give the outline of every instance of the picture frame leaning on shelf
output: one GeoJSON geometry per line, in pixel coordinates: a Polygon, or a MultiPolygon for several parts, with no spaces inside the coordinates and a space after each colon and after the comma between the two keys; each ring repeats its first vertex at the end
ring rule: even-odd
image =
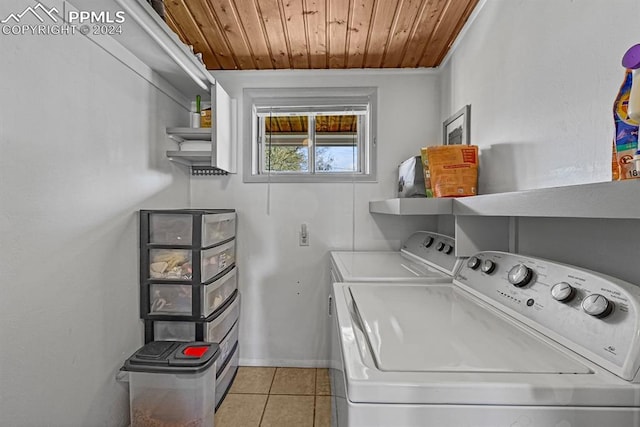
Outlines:
{"type": "Polygon", "coordinates": [[[443,134],[442,145],[470,145],[470,113],[471,105],[466,105],[443,122],[443,134]]]}

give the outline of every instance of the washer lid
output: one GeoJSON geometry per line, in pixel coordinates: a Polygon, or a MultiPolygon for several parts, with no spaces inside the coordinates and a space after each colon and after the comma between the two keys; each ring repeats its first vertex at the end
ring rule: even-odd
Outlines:
{"type": "Polygon", "coordinates": [[[358,252],[336,252],[331,253],[332,257],[341,276],[341,281],[382,281],[423,282],[427,279],[446,279],[450,281],[451,277],[425,264],[419,264],[408,259],[399,252],[384,251],[358,252]]]}
{"type": "Polygon", "coordinates": [[[464,292],[450,285],[416,286],[362,286],[354,285],[349,288],[356,308],[365,331],[371,353],[378,368],[383,371],[447,372],[561,373],[565,374],[592,373],[588,368],[551,345],[536,337],[528,330],[476,301],[464,292]]]}

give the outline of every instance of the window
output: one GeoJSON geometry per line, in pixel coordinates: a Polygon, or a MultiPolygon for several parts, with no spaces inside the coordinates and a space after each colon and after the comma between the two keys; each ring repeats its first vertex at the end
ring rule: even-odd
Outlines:
{"type": "Polygon", "coordinates": [[[346,89],[289,89],[276,91],[263,89],[249,89],[245,91],[245,103],[251,108],[246,111],[250,118],[250,128],[246,127],[249,143],[244,152],[252,154],[245,157],[244,177],[246,182],[296,182],[375,181],[375,138],[373,128],[375,105],[375,89],[368,88],[346,89]]]}

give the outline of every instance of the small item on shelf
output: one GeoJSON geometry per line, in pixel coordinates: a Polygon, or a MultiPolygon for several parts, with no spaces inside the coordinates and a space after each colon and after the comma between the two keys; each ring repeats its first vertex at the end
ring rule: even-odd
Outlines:
{"type": "Polygon", "coordinates": [[[212,126],[212,112],[211,107],[207,107],[209,108],[204,108],[201,112],[201,116],[200,123],[202,128],[211,128],[212,126]]]}
{"type": "Polygon", "coordinates": [[[427,147],[423,147],[421,150],[421,159],[423,171],[426,197],[431,198],[433,197],[433,193],[431,185],[431,179],[428,162],[427,147]]]}
{"type": "Polygon", "coordinates": [[[398,198],[421,197],[426,197],[425,192],[425,188],[424,177],[422,169],[422,163],[419,156],[414,156],[401,163],[398,169],[398,198]]]}
{"type": "Polygon", "coordinates": [[[473,196],[477,194],[478,169],[478,147],[473,145],[442,145],[438,146],[427,147],[427,154],[429,167],[431,178],[431,184],[435,197],[456,197],[473,196]]]}
{"type": "Polygon", "coordinates": [[[197,94],[196,99],[196,111],[192,113],[191,114],[191,127],[194,128],[200,128],[201,124],[201,96],[197,94]]]}
{"type": "Polygon", "coordinates": [[[637,44],[628,49],[623,57],[622,64],[626,69],[632,70],[633,75],[632,80],[632,85],[629,96],[628,107],[628,115],[630,119],[637,123],[640,122],[640,44],[637,44]]]}
{"type": "Polygon", "coordinates": [[[636,167],[636,163],[634,157],[638,150],[638,123],[631,119],[628,111],[630,94],[633,78],[631,69],[625,69],[625,76],[613,106],[613,112],[615,131],[613,149],[614,150],[612,164],[612,178],[615,180],[635,179],[640,178],[640,171],[636,167]]]}
{"type": "Polygon", "coordinates": [[[159,15],[162,20],[165,20],[165,8],[163,0],[147,0],[147,2],[151,5],[155,12],[159,15]]]}

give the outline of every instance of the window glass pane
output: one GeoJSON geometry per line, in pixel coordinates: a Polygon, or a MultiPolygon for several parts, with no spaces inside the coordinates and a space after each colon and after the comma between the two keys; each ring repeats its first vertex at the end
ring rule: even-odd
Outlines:
{"type": "Polygon", "coordinates": [[[345,172],[359,172],[358,115],[316,115],[315,136],[315,168],[318,173],[345,172]]]}
{"type": "Polygon", "coordinates": [[[300,173],[309,172],[309,151],[308,128],[308,117],[304,116],[280,116],[278,117],[264,117],[265,140],[264,153],[264,171],[279,172],[293,172],[300,173]]]}

